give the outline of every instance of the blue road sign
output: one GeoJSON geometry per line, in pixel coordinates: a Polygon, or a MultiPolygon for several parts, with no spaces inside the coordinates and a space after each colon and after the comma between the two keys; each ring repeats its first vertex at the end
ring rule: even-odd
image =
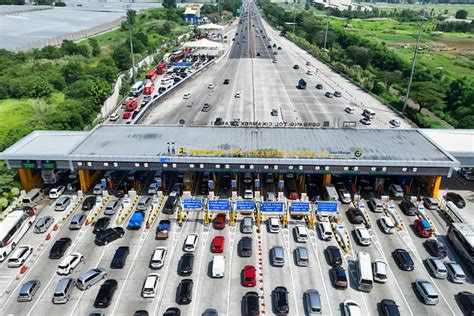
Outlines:
{"type": "Polygon", "coordinates": [[[255,187],[258,188],[260,187],[260,179],[255,179],[255,187]]]}
{"type": "Polygon", "coordinates": [[[231,179],[231,185],[232,189],[236,189],[237,187],[237,181],[233,179],[232,181],[231,179]]]}
{"type": "Polygon", "coordinates": [[[208,203],[208,209],[211,211],[229,211],[230,209],[230,201],[228,200],[220,200],[216,199],[218,200],[209,200],[208,203]]]}
{"type": "Polygon", "coordinates": [[[202,200],[200,199],[184,199],[183,204],[183,208],[186,209],[202,209],[202,200]]]}
{"type": "Polygon", "coordinates": [[[284,187],[284,180],[279,180],[279,189],[283,189],[284,187]]]}
{"type": "Polygon", "coordinates": [[[208,183],[209,190],[213,191],[212,190],[214,189],[214,181],[213,180],[209,180],[208,183]]]}
{"type": "Polygon", "coordinates": [[[106,188],[107,184],[106,180],[107,179],[103,178],[101,180],[101,186],[102,188],[106,188]]]}
{"type": "Polygon", "coordinates": [[[160,157],[160,163],[169,163],[171,161],[169,157],[160,157]]]}
{"type": "Polygon", "coordinates": [[[284,209],[284,203],[282,202],[262,202],[261,212],[276,213],[282,213],[284,209]]]}
{"type": "Polygon", "coordinates": [[[319,201],[317,204],[317,212],[333,213],[337,213],[338,207],[338,202],[336,201],[319,201]]]}
{"type": "Polygon", "coordinates": [[[236,201],[236,210],[239,211],[253,211],[255,208],[255,202],[252,200],[240,200],[236,201]]]}
{"type": "Polygon", "coordinates": [[[310,209],[310,203],[308,202],[291,202],[290,213],[291,214],[305,214],[309,213],[310,209]]]}

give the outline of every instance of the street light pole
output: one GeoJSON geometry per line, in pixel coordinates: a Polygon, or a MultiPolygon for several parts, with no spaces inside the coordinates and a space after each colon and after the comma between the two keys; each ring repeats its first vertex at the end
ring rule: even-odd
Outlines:
{"type": "Polygon", "coordinates": [[[330,10],[331,6],[330,8],[331,3],[330,0],[329,0],[328,5],[328,11],[327,16],[326,27],[324,41],[324,50],[328,49],[326,48],[327,44],[327,39],[329,23],[329,18],[330,10]]]}
{"type": "Polygon", "coordinates": [[[420,15],[421,20],[420,25],[419,32],[417,38],[412,64],[411,71],[407,88],[407,91],[405,96],[403,108],[402,110],[402,114],[406,114],[406,108],[408,104],[408,102],[412,81],[415,67],[416,63],[417,55],[419,47],[420,39],[421,39],[422,27],[425,18],[424,15],[424,10],[421,17],[420,15]]]}
{"type": "Polygon", "coordinates": [[[296,0],[293,0],[293,16],[294,14],[293,23],[293,32],[295,35],[296,19],[296,0]]]}
{"type": "Polygon", "coordinates": [[[137,81],[136,80],[135,66],[134,59],[133,47],[132,36],[131,26],[130,19],[130,5],[128,5],[127,8],[127,15],[129,34],[130,48],[131,54],[132,68],[132,72],[133,82],[137,81]]]}

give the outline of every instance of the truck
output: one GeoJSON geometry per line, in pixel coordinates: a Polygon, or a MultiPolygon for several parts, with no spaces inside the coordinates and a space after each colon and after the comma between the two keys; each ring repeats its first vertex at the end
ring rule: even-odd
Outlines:
{"type": "Polygon", "coordinates": [[[144,94],[147,95],[151,95],[153,93],[154,89],[154,84],[151,80],[150,82],[147,82],[144,89],[144,94]]]}
{"type": "Polygon", "coordinates": [[[53,184],[57,182],[63,173],[63,171],[62,170],[54,169],[45,169],[41,170],[42,179],[45,184],[53,184]]]}
{"type": "Polygon", "coordinates": [[[429,221],[428,220],[421,217],[417,219],[416,219],[413,224],[415,229],[420,237],[430,238],[431,237],[433,233],[433,229],[429,221]]]}
{"type": "Polygon", "coordinates": [[[305,80],[304,79],[300,79],[298,83],[298,84],[297,88],[300,89],[306,89],[307,84],[305,80]]]}
{"type": "Polygon", "coordinates": [[[156,68],[156,72],[158,75],[162,75],[166,72],[167,68],[167,64],[165,63],[160,63],[156,68]]]}
{"type": "Polygon", "coordinates": [[[157,77],[158,73],[157,75],[157,69],[152,69],[148,71],[145,75],[145,80],[149,80],[153,82],[157,77]]]}
{"type": "Polygon", "coordinates": [[[137,230],[140,229],[143,223],[144,219],[144,212],[140,211],[136,211],[131,217],[128,224],[127,228],[129,229],[133,229],[137,230]]]}
{"type": "Polygon", "coordinates": [[[135,110],[138,106],[138,104],[136,100],[134,99],[130,99],[132,100],[127,101],[125,105],[125,109],[126,111],[131,112],[135,110]]]}
{"type": "Polygon", "coordinates": [[[168,236],[171,223],[169,220],[161,220],[156,230],[156,240],[164,240],[168,239],[168,236]]]}
{"type": "Polygon", "coordinates": [[[212,272],[212,277],[215,278],[222,278],[224,277],[225,267],[225,256],[219,255],[217,255],[213,257],[212,272]]]}

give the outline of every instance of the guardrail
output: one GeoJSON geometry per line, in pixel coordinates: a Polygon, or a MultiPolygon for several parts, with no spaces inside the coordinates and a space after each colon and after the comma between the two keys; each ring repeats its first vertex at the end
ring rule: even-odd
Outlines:
{"type": "Polygon", "coordinates": [[[141,119],[145,117],[147,113],[155,107],[162,101],[164,100],[167,95],[173,92],[184,83],[193,78],[202,71],[206,69],[217,61],[213,59],[204,64],[200,67],[193,73],[187,77],[177,83],[173,85],[171,89],[167,90],[142,108],[138,115],[133,119],[132,118],[131,124],[135,124],[140,123],[141,119]]]}

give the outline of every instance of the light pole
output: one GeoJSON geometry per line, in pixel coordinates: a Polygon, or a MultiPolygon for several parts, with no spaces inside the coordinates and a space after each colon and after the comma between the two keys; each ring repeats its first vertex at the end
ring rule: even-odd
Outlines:
{"type": "Polygon", "coordinates": [[[411,71],[407,88],[407,91],[405,96],[404,103],[402,111],[402,114],[406,114],[406,108],[408,104],[409,95],[413,77],[415,67],[416,63],[417,55],[419,47],[420,39],[421,39],[422,27],[424,20],[425,20],[424,11],[422,11],[422,15],[420,17],[421,20],[420,25],[419,32],[417,38],[412,64],[411,71]]]}
{"type": "Polygon", "coordinates": [[[293,32],[295,35],[296,19],[296,0],[293,0],[293,16],[294,14],[293,23],[293,32]]]}
{"type": "Polygon", "coordinates": [[[131,14],[130,5],[130,3],[127,7],[127,17],[129,33],[130,48],[132,65],[132,74],[134,84],[136,80],[134,57],[133,48],[132,35],[130,19],[131,14]]]}
{"type": "Polygon", "coordinates": [[[326,25],[324,41],[324,50],[327,50],[326,45],[327,47],[327,39],[329,23],[329,18],[330,10],[331,6],[330,8],[331,3],[330,0],[329,0],[328,5],[328,9],[326,25]]]}

